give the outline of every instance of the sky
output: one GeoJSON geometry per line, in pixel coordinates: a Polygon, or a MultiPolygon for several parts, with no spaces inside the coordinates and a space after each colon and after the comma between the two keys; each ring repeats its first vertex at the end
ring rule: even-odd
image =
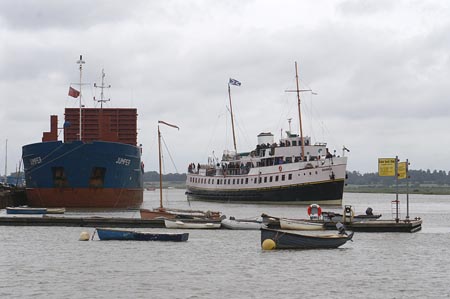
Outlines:
{"type": "Polygon", "coordinates": [[[165,126],[160,127],[163,138],[164,158],[164,173],[185,172],[189,163],[206,163],[209,156],[221,157],[223,150],[233,148],[227,86],[229,78],[239,80],[243,85],[231,87],[232,107],[235,117],[237,148],[240,153],[255,149],[258,133],[271,131],[277,141],[289,127],[288,119],[292,118],[291,130],[298,133],[299,129],[296,95],[285,90],[295,89],[295,62],[297,62],[301,88],[314,91],[301,93],[303,133],[316,142],[326,142],[331,152],[342,155],[342,146],[349,148],[347,170],[363,173],[376,172],[378,159],[398,156],[400,160],[409,159],[411,169],[450,170],[450,162],[447,151],[450,147],[450,1],[334,0],[313,1],[299,0],[268,1],[215,0],[132,0],[128,1],[100,0],[57,1],[53,0],[5,0],[0,2],[0,175],[4,174],[7,151],[7,173],[15,171],[20,163],[22,146],[41,141],[42,133],[50,129],[50,115],[57,115],[62,128],[65,107],[78,107],[79,101],[68,96],[69,85],[79,82],[78,58],[83,55],[83,102],[86,107],[99,107],[92,99],[101,95],[92,85],[101,83],[101,70],[105,69],[106,83],[112,86],[104,92],[110,100],[104,107],[134,107],[138,109],[138,142],[143,146],[143,159],[146,171],[158,170],[157,133],[158,119],[177,125],[180,130],[165,126]]]}

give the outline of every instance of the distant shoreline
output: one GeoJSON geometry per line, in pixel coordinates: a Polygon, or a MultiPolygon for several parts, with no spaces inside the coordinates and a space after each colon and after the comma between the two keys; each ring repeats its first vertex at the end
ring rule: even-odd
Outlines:
{"type": "MultiPolygon", "coordinates": [[[[344,187],[344,192],[353,193],[379,193],[396,194],[396,186],[385,187],[387,186],[366,186],[352,185],[348,185],[344,187]]],[[[450,186],[414,186],[409,188],[409,194],[437,195],[450,195],[450,186]]],[[[398,190],[399,194],[406,194],[408,189],[404,186],[399,186],[398,190]]]]}
{"type": "MultiPolygon", "coordinates": [[[[396,190],[395,186],[389,186],[391,187],[383,186],[357,185],[346,185],[344,188],[344,192],[351,193],[380,193],[395,194],[396,190]]],[[[409,189],[409,194],[439,195],[450,195],[450,186],[411,186],[409,189]]],[[[185,189],[185,181],[169,181],[167,182],[163,182],[163,189],[169,188],[180,189],[185,189]]],[[[159,189],[159,182],[145,182],[145,188],[152,187],[159,189]]],[[[407,191],[405,186],[399,186],[399,194],[406,194],[407,191]]]]}

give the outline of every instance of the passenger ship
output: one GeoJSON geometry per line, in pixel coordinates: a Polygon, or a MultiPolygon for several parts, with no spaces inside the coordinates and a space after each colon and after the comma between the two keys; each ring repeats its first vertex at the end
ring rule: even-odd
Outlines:
{"type": "MultiPolygon", "coordinates": [[[[258,135],[256,148],[249,153],[237,153],[237,151],[224,151],[221,161],[210,160],[208,164],[196,166],[190,165],[187,176],[187,189],[186,193],[190,199],[210,201],[252,203],[288,203],[307,204],[314,203],[336,205],[341,205],[346,175],[347,158],[344,153],[347,149],[343,147],[342,156],[337,156],[329,152],[326,143],[311,143],[311,137],[303,136],[301,120],[300,99],[300,92],[305,91],[299,89],[298,80],[297,63],[295,64],[297,84],[296,94],[297,92],[300,129],[300,136],[287,131],[286,136],[275,144],[273,134],[269,132],[258,135]]],[[[234,128],[232,110],[231,108],[232,122],[234,128]]],[[[231,107],[231,96],[229,91],[231,107]]]]}

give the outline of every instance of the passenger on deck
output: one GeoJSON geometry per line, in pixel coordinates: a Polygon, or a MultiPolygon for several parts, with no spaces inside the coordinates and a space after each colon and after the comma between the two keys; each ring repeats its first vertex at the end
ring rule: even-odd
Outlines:
{"type": "Polygon", "coordinates": [[[326,149],[326,158],[332,158],[333,156],[329,151],[327,147],[326,149]]]}

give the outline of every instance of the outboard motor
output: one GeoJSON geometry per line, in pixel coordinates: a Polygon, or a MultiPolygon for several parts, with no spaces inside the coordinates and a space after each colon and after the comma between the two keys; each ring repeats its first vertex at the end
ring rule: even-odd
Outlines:
{"type": "Polygon", "coordinates": [[[373,209],[370,207],[369,206],[366,210],[366,215],[368,215],[372,216],[373,214],[373,209]]]}
{"type": "Polygon", "coordinates": [[[341,235],[348,235],[345,230],[345,226],[341,223],[339,221],[336,225],[337,230],[338,228],[338,233],[341,235]]]}

